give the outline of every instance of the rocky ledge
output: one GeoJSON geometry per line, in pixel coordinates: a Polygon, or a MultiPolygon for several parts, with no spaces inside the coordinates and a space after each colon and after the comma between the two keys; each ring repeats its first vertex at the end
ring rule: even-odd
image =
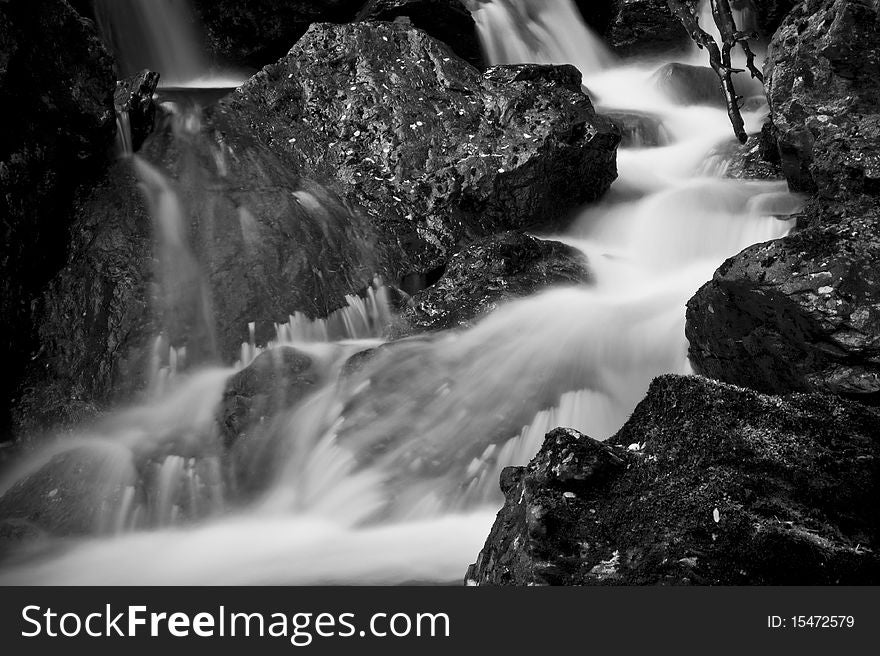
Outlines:
{"type": "Polygon", "coordinates": [[[496,585],[711,584],[717,585],[876,584],[880,581],[880,556],[876,553],[880,518],[877,512],[879,438],[876,429],[880,415],[866,407],[822,395],[769,396],[701,378],[666,375],[656,380],[625,426],[605,444],[563,427],[548,434],[541,450],[527,467],[507,468],[500,479],[506,501],[477,560],[468,570],[467,583],[496,585]]]}

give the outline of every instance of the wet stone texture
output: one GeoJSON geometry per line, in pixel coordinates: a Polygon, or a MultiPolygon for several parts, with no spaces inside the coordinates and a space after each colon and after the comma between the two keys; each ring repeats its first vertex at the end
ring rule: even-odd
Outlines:
{"type": "Polygon", "coordinates": [[[878,490],[878,413],[863,406],[819,395],[768,396],[701,378],[668,375],[656,379],[626,425],[605,444],[563,427],[548,434],[540,453],[526,467],[506,468],[500,482],[506,499],[484,547],[467,574],[467,583],[497,585],[683,585],[876,584],[880,578],[880,558],[876,555],[880,516],[875,509],[878,490]]]}
{"type": "Polygon", "coordinates": [[[860,193],[880,194],[880,38],[880,6],[867,0],[806,0],[791,11],[773,38],[765,65],[766,87],[776,139],[786,177],[794,190],[818,192],[824,197],[841,198],[860,193]]]}
{"type": "Polygon", "coordinates": [[[368,216],[378,235],[380,256],[393,280],[410,273],[424,274],[444,264],[458,244],[505,229],[558,223],[578,204],[599,198],[616,178],[616,149],[621,136],[612,123],[595,112],[589,98],[582,93],[580,73],[571,66],[526,65],[495,67],[482,74],[424,32],[396,23],[364,23],[342,26],[315,24],[284,59],[257,74],[211,116],[218,131],[246,129],[296,168],[333,183],[343,196],[368,216]]]}
{"type": "Polygon", "coordinates": [[[769,392],[820,391],[852,395],[867,400],[880,397],[880,240],[880,207],[869,201],[860,206],[811,203],[803,220],[813,224],[783,239],[753,246],[727,261],[688,303],[686,334],[690,343],[690,359],[700,372],[725,381],[769,392]]]}
{"type": "Polygon", "coordinates": [[[518,232],[506,232],[474,242],[451,257],[441,278],[435,284],[413,296],[401,313],[399,323],[394,329],[394,335],[467,327],[496,308],[500,303],[528,296],[553,286],[587,284],[592,281],[585,255],[573,248],[557,242],[540,240],[518,232]]]}

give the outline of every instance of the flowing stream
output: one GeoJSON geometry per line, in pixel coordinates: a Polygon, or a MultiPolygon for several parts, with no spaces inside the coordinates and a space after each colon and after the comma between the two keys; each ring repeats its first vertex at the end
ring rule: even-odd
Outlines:
{"type": "MultiPolygon", "coordinates": [[[[722,179],[709,154],[732,135],[723,110],[678,104],[658,91],[652,75],[663,62],[617,62],[581,21],[569,0],[495,0],[480,4],[474,13],[486,50],[495,61],[575,62],[600,109],[649,117],[661,134],[663,146],[620,148],[618,180],[604,201],[584,209],[565,234],[540,235],[569,243],[584,252],[596,277],[591,286],[554,289],[501,307],[469,330],[406,340],[380,350],[358,372],[340,379],[339,372],[351,355],[378,345],[390,312],[381,282],[325,321],[313,322],[296,314],[269,345],[243,344],[240,368],[266,349],[270,355],[292,345],[311,356],[323,382],[312,395],[275,416],[226,457],[219,446],[214,412],[233,368],[176,373],[177,356],[164,359],[162,382],[149,402],[117,413],[32,455],[0,480],[0,494],[13,493],[53,465],[65,476],[64,458],[86,454],[93,466],[91,485],[81,494],[95,532],[89,539],[40,542],[11,556],[0,571],[2,584],[254,584],[458,582],[482,546],[501,502],[498,480],[502,467],[528,463],[551,428],[567,425],[602,440],[618,431],[657,374],[690,372],[684,331],[685,303],[723,261],[751,244],[785,236],[800,202],[782,183],[722,179]]],[[[142,166],[143,183],[155,191],[154,210],[175,213],[157,171],[142,166]]],[[[767,111],[759,107],[745,116],[748,129],[757,132],[767,111]]],[[[180,249],[173,217],[165,216],[166,242],[180,249]]]]}

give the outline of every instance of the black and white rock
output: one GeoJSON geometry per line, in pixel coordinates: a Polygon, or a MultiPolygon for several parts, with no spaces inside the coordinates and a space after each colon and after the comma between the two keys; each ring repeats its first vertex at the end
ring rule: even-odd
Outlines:
{"type": "Polygon", "coordinates": [[[774,130],[784,172],[793,189],[818,193],[827,198],[843,198],[852,194],[880,194],[880,62],[880,6],[866,0],[805,0],[789,13],[770,45],[765,66],[766,87],[774,130]]]}
{"type": "Polygon", "coordinates": [[[817,391],[851,395],[867,400],[880,398],[880,213],[877,202],[867,198],[861,203],[834,204],[814,200],[800,220],[806,227],[781,240],[755,245],[728,260],[688,303],[686,334],[690,343],[690,359],[699,373],[766,392],[817,391]]]}
{"type": "Polygon", "coordinates": [[[483,585],[703,585],[866,584],[880,580],[880,559],[877,554],[878,514],[875,507],[878,490],[877,459],[880,452],[876,410],[823,395],[766,396],[702,378],[671,376],[658,377],[625,426],[605,444],[562,427],[548,434],[539,454],[526,467],[506,468],[500,481],[506,500],[482,551],[465,576],[468,583],[483,585]]]}
{"type": "Polygon", "coordinates": [[[111,58],[99,40],[92,22],[83,18],[63,0],[37,0],[33,2],[0,2],[0,92],[6,109],[0,139],[0,239],[3,245],[0,260],[0,351],[5,369],[0,388],[0,435],[7,433],[9,399],[13,396],[34,341],[32,306],[45,284],[64,263],[67,228],[70,222],[72,198],[80,185],[91,181],[111,157],[115,130],[113,95],[115,79],[111,58]]]}
{"type": "Polygon", "coordinates": [[[554,286],[588,284],[592,279],[585,256],[574,248],[557,242],[540,240],[518,232],[505,232],[475,242],[451,257],[442,276],[436,283],[414,295],[400,316],[400,325],[396,327],[395,334],[442,330],[467,327],[496,308],[498,304],[533,294],[554,286]]]}

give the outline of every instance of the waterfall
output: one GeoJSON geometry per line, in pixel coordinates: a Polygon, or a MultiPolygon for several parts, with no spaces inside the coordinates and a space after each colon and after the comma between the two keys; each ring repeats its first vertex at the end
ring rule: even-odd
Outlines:
{"type": "Polygon", "coordinates": [[[95,0],[97,22],[104,39],[114,52],[121,76],[128,77],[146,68],[161,73],[160,87],[196,87],[217,88],[238,86],[245,78],[233,72],[214,69],[205,54],[200,35],[200,27],[187,0],[95,0]]]}
{"type": "MultiPolygon", "coordinates": [[[[235,450],[233,462],[221,461],[213,416],[232,368],[176,375],[158,397],[142,407],[121,411],[101,424],[35,455],[0,483],[0,492],[18,490],[63,453],[77,448],[112,453],[95,493],[102,509],[99,534],[53,552],[20,553],[14,566],[0,570],[0,583],[228,584],[457,582],[484,542],[501,499],[497,479],[504,466],[523,465],[537,452],[547,431],[562,424],[604,440],[620,428],[657,374],[690,372],[684,328],[686,302],[724,260],[754,243],[782,237],[790,230],[801,199],[788,193],[784,183],[726,180],[706,174],[708,156],[732,135],[723,109],[680,106],[654,89],[652,77],[660,62],[615,63],[579,19],[569,0],[491,0],[474,9],[480,35],[494,64],[514,60],[576,63],[604,109],[654,117],[666,135],[662,146],[619,150],[620,177],[605,200],[585,209],[565,234],[547,235],[585,252],[596,281],[590,286],[553,289],[500,307],[469,330],[410,339],[376,349],[389,314],[379,281],[365,298],[351,297],[341,314],[316,323],[298,315],[276,326],[276,341],[260,347],[251,340],[242,347],[242,366],[266,349],[292,344],[311,356],[323,382],[307,397],[262,422],[235,450]],[[248,499],[238,499],[224,469],[237,467],[241,479],[256,462],[248,499]],[[361,369],[339,376],[350,355],[374,348],[361,369]]],[[[745,113],[747,128],[757,131],[767,110],[745,113]]],[[[175,244],[177,226],[166,225],[166,242],[175,244]]],[[[254,218],[241,214],[245,234],[254,218]]]]}
{"type": "Polygon", "coordinates": [[[553,63],[557,64],[570,63],[576,65],[585,74],[601,70],[614,59],[599,37],[586,26],[572,0],[495,0],[491,2],[477,0],[471,3],[482,46],[492,64],[531,62],[553,63]]]}

